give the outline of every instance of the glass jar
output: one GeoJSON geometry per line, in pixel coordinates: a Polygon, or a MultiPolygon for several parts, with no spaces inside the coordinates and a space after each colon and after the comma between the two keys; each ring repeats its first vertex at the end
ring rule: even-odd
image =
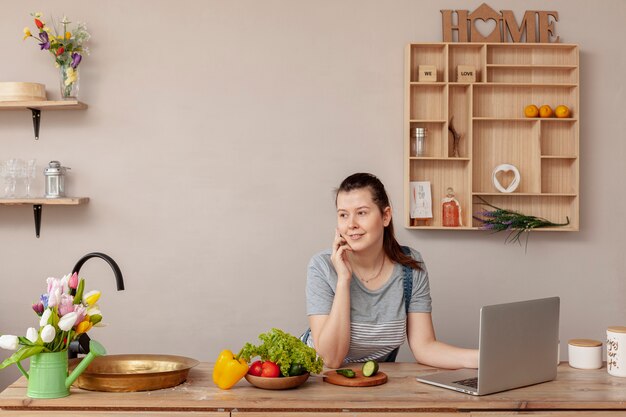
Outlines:
{"type": "Polygon", "coordinates": [[[425,148],[426,130],[428,129],[421,127],[411,128],[411,156],[415,156],[420,157],[426,155],[425,148]]]}

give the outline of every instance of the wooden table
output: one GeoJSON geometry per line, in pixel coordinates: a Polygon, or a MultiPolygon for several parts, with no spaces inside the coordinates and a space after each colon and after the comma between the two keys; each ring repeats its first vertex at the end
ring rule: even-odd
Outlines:
{"type": "Polygon", "coordinates": [[[224,391],[215,387],[211,379],[212,364],[202,363],[191,371],[187,382],[177,387],[155,391],[131,393],[93,392],[72,388],[70,397],[50,400],[26,398],[26,380],[22,377],[0,394],[0,417],[15,416],[118,416],[178,416],[192,412],[195,417],[220,416],[258,417],[263,415],[280,416],[305,416],[322,415],[326,417],[373,416],[384,412],[388,416],[448,416],[463,412],[465,416],[480,416],[523,415],[561,417],[586,415],[591,416],[615,416],[626,417],[626,378],[611,377],[605,370],[576,370],[563,363],[559,366],[558,376],[555,381],[482,397],[476,397],[419,383],[414,379],[417,375],[432,372],[432,368],[412,363],[381,364],[380,369],[389,375],[388,383],[375,387],[353,388],[336,386],[323,382],[320,377],[312,377],[298,389],[279,391],[261,390],[250,385],[243,379],[232,389],[224,391]]]}

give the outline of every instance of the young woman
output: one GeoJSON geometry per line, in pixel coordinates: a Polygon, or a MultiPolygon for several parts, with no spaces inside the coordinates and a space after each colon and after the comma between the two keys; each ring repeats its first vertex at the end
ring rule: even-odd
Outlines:
{"type": "Polygon", "coordinates": [[[478,350],[457,348],[436,340],[431,317],[431,301],[427,272],[419,252],[399,245],[394,236],[391,207],[384,186],[376,176],[365,173],[358,173],[350,176],[342,182],[336,193],[337,225],[332,249],[316,254],[309,263],[306,288],[307,312],[311,331],[306,338],[307,343],[315,348],[328,367],[337,368],[345,362],[361,362],[373,359],[379,361],[394,361],[398,346],[402,345],[407,337],[413,354],[418,362],[439,368],[476,368],[478,364],[478,350]],[[407,303],[403,294],[410,290],[407,303]]]}

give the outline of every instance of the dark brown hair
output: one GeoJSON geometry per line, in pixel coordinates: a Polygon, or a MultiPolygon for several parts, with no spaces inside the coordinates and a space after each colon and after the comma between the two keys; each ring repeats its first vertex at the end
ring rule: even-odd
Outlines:
{"type": "MultiPolygon", "coordinates": [[[[367,173],[355,173],[343,180],[335,194],[335,206],[337,203],[337,197],[340,192],[348,192],[367,188],[371,193],[373,202],[376,204],[382,214],[386,208],[391,206],[384,186],[380,180],[374,175],[367,173]]],[[[411,256],[404,253],[400,245],[395,238],[393,226],[393,216],[388,225],[384,228],[383,241],[383,248],[387,256],[393,261],[417,270],[422,269],[420,263],[411,256]]]]}

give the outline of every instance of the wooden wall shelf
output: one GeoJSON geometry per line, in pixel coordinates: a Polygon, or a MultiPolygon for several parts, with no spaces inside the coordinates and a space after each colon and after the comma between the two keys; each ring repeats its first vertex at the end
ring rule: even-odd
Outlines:
{"type": "Polygon", "coordinates": [[[73,206],[85,204],[89,202],[89,197],[66,197],[62,198],[0,198],[0,205],[5,205],[9,206],[16,205],[33,205],[34,214],[36,237],[39,239],[40,235],[42,208],[44,205],[67,206],[73,206]]]}
{"type": "Polygon", "coordinates": [[[577,44],[422,43],[408,44],[406,51],[404,147],[405,157],[405,226],[410,229],[431,230],[477,230],[481,224],[471,215],[485,207],[479,205],[481,199],[498,206],[560,223],[569,217],[571,225],[546,230],[577,231],[579,227],[579,53],[577,44]],[[433,206],[433,217],[426,226],[414,222],[410,217],[410,181],[430,181],[433,206]],[[520,185],[514,193],[499,193],[491,179],[494,168],[505,163],[515,165],[521,173],[520,185]],[[452,228],[443,227],[441,221],[441,202],[448,187],[453,187],[462,208],[462,227],[452,228]],[[525,118],[524,107],[528,104],[557,106],[563,104],[570,108],[571,118],[525,118]],[[426,153],[419,157],[411,154],[410,130],[417,127],[427,128],[426,153]],[[476,83],[456,82],[457,65],[475,66],[476,83]],[[437,82],[419,82],[418,65],[435,65],[437,82]],[[451,117],[455,128],[462,136],[460,143],[460,157],[452,157],[452,137],[448,130],[451,117]]]}
{"type": "Polygon", "coordinates": [[[41,116],[41,112],[43,109],[48,110],[85,110],[88,106],[86,104],[77,100],[43,100],[41,101],[30,101],[8,102],[0,102],[0,111],[30,110],[32,114],[33,124],[35,139],[39,140],[39,132],[41,116]]]}

